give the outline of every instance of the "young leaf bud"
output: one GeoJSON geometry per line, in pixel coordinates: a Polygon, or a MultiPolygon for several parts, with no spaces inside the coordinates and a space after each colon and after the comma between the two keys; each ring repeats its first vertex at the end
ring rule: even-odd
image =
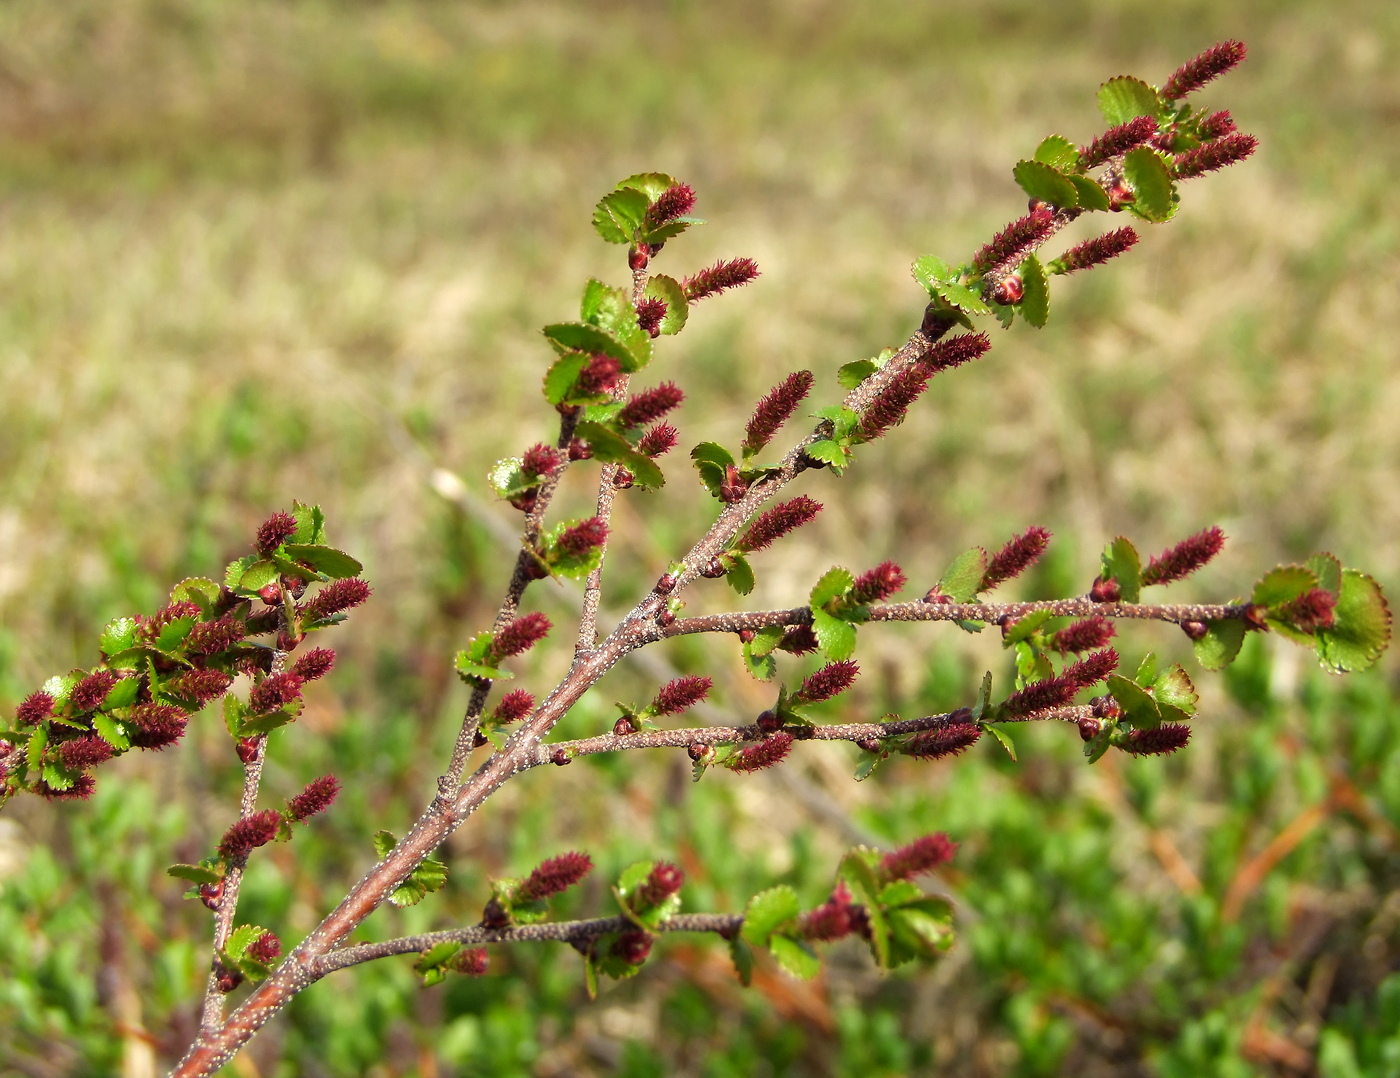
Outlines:
{"type": "Polygon", "coordinates": [[[662,575],[658,580],[653,589],[656,594],[664,596],[672,593],[678,581],[674,573],[669,572],[662,575]]]}
{"type": "Polygon", "coordinates": [[[593,456],[591,446],[575,437],[571,442],[568,449],[568,458],[571,462],[585,459],[589,459],[593,456]]]}
{"type": "Polygon", "coordinates": [[[685,278],[680,284],[688,301],[693,304],[699,300],[731,288],[742,286],[759,276],[759,271],[754,261],[748,257],[726,261],[722,260],[690,277],[685,278]]]}
{"type": "Polygon", "coordinates": [[[668,682],[659,690],[651,704],[651,710],[658,716],[677,714],[704,700],[712,686],[712,681],[709,677],[689,675],[668,682]]]}
{"type": "Polygon", "coordinates": [[[554,751],[551,757],[551,762],[557,766],[566,766],[572,762],[573,757],[565,750],[561,748],[554,751]]]}
{"type": "Polygon", "coordinates": [[[1200,569],[1218,554],[1223,547],[1226,537],[1219,527],[1212,526],[1164,551],[1160,556],[1152,557],[1147,567],[1142,571],[1141,582],[1143,586],[1166,584],[1183,578],[1200,569]]]}
{"type": "Polygon", "coordinates": [[[763,449],[782,426],[793,414],[810,392],[814,382],[812,371],[802,370],[791,374],[759,401],[747,425],[742,448],[745,456],[753,456],[763,449]]]}
{"type": "Polygon", "coordinates": [[[856,741],[855,744],[864,751],[872,753],[877,753],[882,751],[882,741],[873,738],[856,741]]]}
{"type": "Polygon", "coordinates": [[[788,628],[776,646],[778,650],[797,655],[803,655],[817,650],[820,645],[814,631],[810,625],[799,625],[788,628]]]}
{"type": "Polygon", "coordinates": [[[215,979],[216,986],[221,993],[227,994],[235,990],[244,981],[244,976],[241,971],[224,967],[222,963],[218,963],[218,972],[215,979]]]}
{"type": "Polygon", "coordinates": [[[905,880],[927,873],[951,859],[956,850],[956,845],[942,832],[924,836],[910,844],[899,848],[883,858],[879,867],[880,876],[886,881],[905,880]]]}
{"type": "Polygon", "coordinates": [[[500,930],[509,927],[511,920],[509,913],[497,898],[493,896],[484,907],[481,925],[485,929],[500,930]]]}
{"type": "Polygon", "coordinates": [[[1110,695],[1105,695],[1092,698],[1090,702],[1092,713],[1097,719],[1116,719],[1122,716],[1122,710],[1116,699],[1110,695]]]}
{"type": "Polygon", "coordinates": [[[1208,635],[1209,631],[1209,627],[1205,622],[1199,621],[1186,621],[1181,624],[1182,631],[1194,642],[1202,639],[1208,635]]]}
{"type": "Polygon", "coordinates": [[[1189,740],[1191,731],[1187,725],[1176,723],[1163,723],[1155,729],[1136,729],[1129,732],[1124,750],[1135,755],[1165,755],[1173,753],[1184,747],[1189,740]]]}
{"type": "Polygon", "coordinates": [[[755,723],[760,732],[766,735],[772,734],[782,729],[784,722],[772,709],[761,712],[757,717],[755,723]]]}
{"type": "Polygon", "coordinates": [[[542,900],[563,892],[583,879],[593,867],[591,859],[588,854],[574,851],[544,861],[532,871],[516,892],[516,899],[525,902],[542,900]]]}
{"type": "Polygon", "coordinates": [[[292,515],[280,510],[262,524],[257,531],[255,545],[259,554],[267,556],[294,535],[297,529],[297,522],[292,515]]]}
{"type": "Polygon", "coordinates": [[[202,903],[210,910],[217,911],[224,891],[224,881],[221,877],[218,881],[211,883],[203,883],[198,886],[198,895],[202,903]]]}
{"type": "Polygon", "coordinates": [[[1040,557],[1048,546],[1052,534],[1046,529],[1035,525],[1021,535],[1015,536],[995,555],[991,558],[979,584],[978,591],[989,590],[1025,571],[1040,557]]]}
{"type": "Polygon", "coordinates": [[[629,268],[634,271],[644,270],[648,267],[650,253],[648,245],[641,243],[629,248],[628,261],[629,268]]]}
{"type": "Polygon", "coordinates": [[[623,737],[637,732],[637,727],[633,725],[632,719],[629,716],[625,715],[619,717],[615,722],[612,732],[614,736],[623,737]]]}
{"type": "Polygon", "coordinates": [[[256,760],[263,738],[259,736],[237,738],[236,747],[236,753],[243,764],[248,764],[256,760]]]}
{"type": "Polygon", "coordinates": [[[843,692],[851,686],[859,673],[858,664],[852,660],[844,660],[827,664],[810,675],[805,679],[799,691],[792,698],[793,704],[798,705],[817,703],[830,699],[843,692]]]}
{"type": "Polygon", "coordinates": [[[718,496],[720,501],[726,504],[731,504],[741,500],[749,489],[749,482],[740,475],[737,466],[731,464],[725,466],[725,477],[718,487],[718,496]]]}
{"type": "Polygon", "coordinates": [[[302,792],[289,800],[288,805],[287,816],[290,820],[301,822],[316,814],[329,808],[334,801],[340,789],[339,781],[332,775],[327,775],[310,782],[302,792]]]}
{"type": "Polygon", "coordinates": [[[1095,578],[1090,590],[1089,596],[1094,603],[1114,603],[1119,601],[1121,597],[1121,589],[1116,579],[1110,578],[1106,580],[1101,576],[1095,578]]]}
{"type": "Polygon", "coordinates": [[[706,579],[717,579],[726,575],[725,567],[718,557],[711,557],[699,571],[698,575],[706,579]]]}
{"type": "Polygon", "coordinates": [[[610,953],[630,965],[639,966],[643,964],[652,950],[653,938],[649,933],[638,930],[630,930],[619,935],[610,948],[610,953]]]}
{"type": "Polygon", "coordinates": [[[783,760],[790,750],[793,740],[792,736],[784,731],[779,731],[758,742],[746,745],[724,761],[724,765],[731,770],[743,773],[760,770],[775,765],[783,760]]]}
{"type": "Polygon", "coordinates": [[[708,762],[713,757],[714,752],[713,748],[702,743],[693,743],[687,747],[687,753],[690,759],[696,763],[708,762]]]}
{"type": "Polygon", "coordinates": [[[742,553],[751,553],[764,549],[781,537],[812,520],[822,509],[821,504],[804,495],[778,505],[757,517],[733,548],[742,553]]]}
{"type": "Polygon", "coordinates": [[[269,809],[239,820],[226,831],[217,848],[219,855],[227,861],[235,862],[245,858],[253,849],[269,843],[277,836],[283,817],[278,811],[269,809]]]}
{"type": "Polygon", "coordinates": [[[265,606],[272,607],[280,606],[282,602],[282,591],[280,582],[272,582],[259,589],[258,596],[265,606]]]}
{"type": "Polygon", "coordinates": [[[1001,305],[1010,305],[1020,302],[1024,294],[1024,287],[1021,277],[1016,274],[1012,274],[997,282],[991,291],[990,299],[994,302],[1001,305]]]}
{"type": "Polygon", "coordinates": [[[1232,69],[1246,58],[1247,51],[1244,43],[1231,39],[1211,47],[1186,62],[1171,75],[1162,88],[1162,96],[1170,100],[1179,99],[1201,88],[1211,81],[1232,69]]]}

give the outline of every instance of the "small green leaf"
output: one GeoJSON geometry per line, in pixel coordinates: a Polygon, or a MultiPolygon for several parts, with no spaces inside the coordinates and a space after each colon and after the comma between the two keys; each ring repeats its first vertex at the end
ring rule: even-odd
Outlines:
{"type": "Polygon", "coordinates": [[[781,885],[761,892],[750,899],[745,910],[745,918],[741,931],[743,939],[754,946],[768,946],[774,931],[783,925],[796,920],[801,909],[796,892],[788,885],[781,885]]]}
{"type": "Polygon", "coordinates": [[[1222,670],[1232,662],[1239,653],[1246,630],[1246,624],[1240,619],[1206,620],[1206,635],[1192,643],[1197,659],[1205,669],[1212,671],[1222,670]]]}
{"type": "Polygon", "coordinates": [[[1340,594],[1343,575],[1343,569],[1338,559],[1329,553],[1322,552],[1311,555],[1305,566],[1314,573],[1318,582],[1317,586],[1328,592],[1335,600],[1340,594]]]}
{"type": "Polygon", "coordinates": [[[1100,109],[1107,123],[1112,126],[1124,124],[1139,116],[1158,116],[1162,110],[1162,104],[1156,90],[1141,80],[1126,75],[1109,80],[1101,86],[1097,95],[1100,109]]]}
{"type": "Polygon", "coordinates": [[[736,933],[728,941],[730,955],[735,967],[736,974],[744,987],[751,986],[754,963],[753,951],[741,934],[736,933]]]}
{"type": "MultiPolygon", "coordinates": [[[[847,363],[839,368],[837,377],[840,385],[849,390],[854,389],[873,373],[880,369],[873,360],[864,359],[847,363]]],[[[806,451],[809,455],[813,455],[809,446],[806,451]]],[[[827,459],[819,457],[816,459],[827,459]]]]}
{"type": "Polygon", "coordinates": [[[820,972],[821,966],[820,960],[810,946],[784,935],[776,934],[769,939],[768,946],[778,964],[789,974],[804,980],[810,980],[820,972]]]}
{"type": "Polygon", "coordinates": [[[1311,570],[1303,566],[1292,565],[1275,567],[1256,583],[1250,601],[1260,606],[1269,607],[1288,602],[1299,597],[1318,586],[1318,578],[1311,570]]]}
{"type": "Polygon", "coordinates": [[[823,574],[812,588],[809,598],[810,606],[814,609],[827,606],[831,602],[844,596],[854,583],[854,577],[849,571],[841,567],[834,567],[823,574]]]}
{"type": "Polygon", "coordinates": [[[280,574],[274,562],[269,559],[260,559],[246,568],[235,586],[236,590],[248,592],[256,592],[277,580],[280,574]]]}
{"type": "Polygon", "coordinates": [[[1375,663],[1387,646],[1391,635],[1391,614],[1381,588],[1373,578],[1354,569],[1343,571],[1338,601],[1334,609],[1334,624],[1332,628],[1316,630],[1319,658],[1324,668],[1333,673],[1353,672],[1366,669],[1375,663]]]}
{"type": "Polygon", "coordinates": [[[1138,729],[1154,729],[1160,725],[1162,716],[1152,695],[1134,682],[1118,674],[1110,674],[1106,682],[1110,693],[1122,709],[1126,718],[1138,729]]]}
{"type": "Polygon", "coordinates": [[[207,612],[219,597],[221,589],[219,584],[212,580],[200,577],[192,577],[181,581],[172,589],[169,599],[170,603],[189,601],[194,602],[203,612],[207,612]]]}
{"type": "Polygon", "coordinates": [[[1013,175],[1017,183],[1028,196],[1053,206],[1063,208],[1074,208],[1078,202],[1077,188],[1070,180],[1054,167],[1041,161],[1023,161],[1014,166],[1013,175]]]}
{"type": "Polygon", "coordinates": [[[423,988],[431,987],[445,980],[448,972],[446,964],[460,952],[462,944],[455,941],[446,941],[436,945],[421,954],[412,967],[421,976],[423,988]]]}
{"type": "Polygon", "coordinates": [[[111,688],[102,702],[101,707],[103,711],[111,711],[117,708],[128,707],[135,703],[139,694],[142,680],[138,677],[128,677],[120,680],[111,688]]]}
{"type": "Polygon", "coordinates": [[[551,366],[544,378],[543,389],[547,402],[557,406],[569,399],[573,388],[580,374],[590,361],[587,355],[576,353],[571,353],[560,358],[551,366]]]}
{"type": "Polygon", "coordinates": [[[1110,210],[1111,204],[1107,194],[1099,183],[1088,177],[1076,175],[1071,175],[1066,178],[1073,184],[1076,189],[1079,207],[1085,210],[1104,212],[1110,210]]]}
{"type": "Polygon", "coordinates": [[[1004,629],[1003,647],[1011,647],[1018,643],[1027,641],[1049,620],[1054,617],[1053,612],[1047,609],[1041,609],[1030,613],[1004,629]]]}
{"type": "Polygon", "coordinates": [[[803,453],[810,458],[826,463],[839,475],[841,470],[849,463],[849,452],[836,442],[828,439],[820,439],[809,444],[803,449],[803,453]]]}
{"type": "MultiPolygon", "coordinates": [[[[393,905],[400,907],[415,905],[429,893],[436,891],[445,884],[447,877],[447,866],[441,861],[429,856],[424,859],[388,898],[393,905]]],[[[390,831],[380,830],[374,835],[372,841],[377,856],[382,860],[398,844],[395,836],[390,831]]]]}
{"type": "Polygon", "coordinates": [[[172,877],[186,880],[196,884],[217,883],[222,877],[222,873],[207,865],[173,864],[166,869],[167,875],[172,877]]]}
{"type": "MultiPolygon", "coordinates": [[[[93,731],[115,749],[120,752],[129,749],[130,741],[121,723],[108,714],[100,712],[93,715],[93,731]]],[[[128,679],[135,684],[139,679],[128,679]]]]}
{"type": "Polygon", "coordinates": [[[542,332],[562,353],[577,352],[589,355],[603,354],[617,359],[624,369],[629,372],[638,369],[637,361],[629,349],[612,333],[598,326],[585,323],[560,323],[545,326],[542,332]]]}
{"type": "Polygon", "coordinates": [[[1123,166],[1124,178],[1135,194],[1135,202],[1131,205],[1140,215],[1151,221],[1158,222],[1165,221],[1172,216],[1175,206],[1173,199],[1174,185],[1169,167],[1159,152],[1149,147],[1142,146],[1127,152],[1123,166]]]}
{"type": "Polygon", "coordinates": [[[648,200],[648,208],[650,203],[655,201],[668,189],[677,185],[678,181],[673,177],[667,174],[658,172],[646,172],[632,175],[620,181],[617,185],[618,189],[632,189],[642,192],[648,200]]]}
{"type": "Polygon", "coordinates": [[[661,300],[667,304],[667,310],[659,325],[661,335],[672,335],[680,332],[686,323],[689,305],[681,285],[671,277],[663,275],[656,275],[648,278],[645,290],[645,297],[661,300]]]}
{"type": "Polygon", "coordinates": [[[935,959],[952,946],[954,936],[946,904],[934,897],[919,903],[907,905],[888,911],[891,936],[891,965],[917,959],[927,961],[935,959]]]}
{"type": "Polygon", "coordinates": [[[849,658],[855,647],[857,634],[854,626],[819,609],[813,609],[813,628],[820,647],[829,661],[841,661],[849,658]]]}
{"type": "Polygon", "coordinates": [[[692,225],[701,225],[708,223],[703,219],[691,216],[682,216],[670,220],[655,228],[645,231],[642,236],[643,241],[652,244],[662,243],[684,232],[692,225]]]}
{"type": "Polygon", "coordinates": [[[980,723],[980,728],[989,733],[994,737],[1014,762],[1017,758],[1014,743],[1008,731],[990,723],[980,723]]]}
{"type": "Polygon", "coordinates": [[[99,648],[104,655],[110,656],[134,647],[136,639],[136,621],[129,617],[121,617],[108,623],[99,640],[99,648]]]}
{"type": "Polygon", "coordinates": [[[272,712],[244,718],[238,730],[237,736],[244,737],[268,733],[294,721],[301,710],[301,701],[296,701],[291,704],[272,712]]]}
{"type": "Polygon", "coordinates": [[[228,693],[223,700],[223,711],[225,724],[231,736],[236,738],[240,736],[240,731],[247,712],[245,705],[234,695],[228,693]]]}
{"type": "Polygon", "coordinates": [[[1134,545],[1126,538],[1121,536],[1114,539],[1106,548],[1102,556],[1103,576],[1105,580],[1112,578],[1118,582],[1122,602],[1135,603],[1139,601],[1141,590],[1141,561],[1134,545]]]}
{"type": "Polygon", "coordinates": [[[226,569],[225,580],[225,585],[231,589],[239,587],[244,573],[261,559],[255,553],[244,556],[229,564],[226,569]]]}
{"type": "Polygon", "coordinates": [[[636,231],[640,226],[650,205],[651,199],[642,191],[629,187],[612,191],[602,197],[596,207],[592,219],[593,226],[603,240],[610,243],[627,244],[632,242],[636,231]]]}
{"type": "Polygon", "coordinates": [[[838,878],[846,881],[853,893],[853,897],[866,908],[870,934],[870,946],[876,962],[883,968],[890,968],[890,950],[889,927],[883,910],[879,903],[880,883],[875,874],[873,865],[880,860],[880,852],[864,847],[855,847],[844,856],[838,868],[838,878]]]}
{"type": "Polygon", "coordinates": [[[183,643],[191,631],[195,623],[195,618],[191,616],[186,616],[175,619],[162,627],[154,643],[155,648],[167,654],[177,650],[183,643]]]}
{"type": "Polygon", "coordinates": [[[1174,664],[1155,678],[1152,689],[1153,695],[1160,705],[1175,708],[1189,717],[1196,712],[1199,697],[1186,671],[1178,664],[1174,664]]]}
{"type": "Polygon", "coordinates": [[[1157,664],[1155,652],[1148,652],[1142,658],[1132,680],[1140,687],[1146,689],[1151,687],[1157,676],[1157,664]]]}
{"type": "Polygon", "coordinates": [[[933,287],[937,295],[955,307],[970,314],[983,315],[991,313],[991,309],[983,300],[979,293],[964,285],[957,283],[946,283],[934,282],[933,287]]]}
{"type": "Polygon", "coordinates": [[[578,424],[576,430],[578,437],[588,442],[593,452],[593,457],[601,462],[617,464],[627,468],[633,475],[636,482],[645,487],[654,489],[664,485],[664,475],[654,461],[639,452],[620,434],[596,422],[585,421],[578,424]]]}
{"type": "Polygon", "coordinates": [[[991,713],[991,693],[993,681],[993,674],[986,670],[980,686],[977,700],[972,708],[972,718],[974,722],[981,722],[983,718],[991,713]]]}
{"type": "Polygon", "coordinates": [[[855,781],[863,781],[871,776],[888,755],[884,750],[873,752],[861,749],[854,775],[855,781]]]}
{"type": "Polygon", "coordinates": [[[1043,163],[1061,172],[1068,172],[1077,168],[1079,157],[1077,147],[1067,139],[1059,135],[1050,135],[1043,140],[1037,148],[1033,156],[1035,161],[1043,163]]]}
{"type": "Polygon", "coordinates": [[[358,576],[363,570],[362,564],[350,555],[329,546],[309,544],[288,544],[285,548],[287,556],[295,561],[309,566],[314,570],[333,579],[344,579],[358,576]]]}
{"type": "Polygon", "coordinates": [[[724,560],[727,564],[725,576],[726,581],[739,595],[748,595],[753,591],[756,582],[752,568],[746,557],[740,553],[732,552],[725,555],[724,560]]]}
{"type": "Polygon", "coordinates": [[[690,454],[693,461],[714,463],[722,468],[737,464],[731,453],[720,444],[713,442],[702,442],[694,447],[690,454]]]}
{"type": "Polygon", "coordinates": [[[324,525],[325,517],[319,505],[308,505],[294,500],[292,514],[296,524],[296,530],[289,540],[293,543],[321,544],[326,542],[324,525]]]}
{"type": "Polygon", "coordinates": [[[935,284],[955,283],[960,275],[960,271],[950,266],[943,260],[931,255],[926,255],[917,259],[910,268],[915,279],[931,296],[936,294],[935,284]]]}
{"type": "Polygon", "coordinates": [[[1044,268],[1033,253],[1022,264],[1019,271],[1023,286],[1023,296],[1019,304],[1019,308],[1028,322],[1038,328],[1042,328],[1048,320],[1049,312],[1048,282],[1044,268]]]}
{"type": "Polygon", "coordinates": [[[249,946],[267,932],[265,928],[255,925],[240,925],[230,933],[224,948],[225,954],[236,962],[240,961],[244,956],[249,946]]]}
{"type": "Polygon", "coordinates": [[[987,555],[985,550],[978,546],[958,556],[943,573],[938,585],[938,592],[959,604],[971,602],[976,596],[987,567],[987,555]]]}

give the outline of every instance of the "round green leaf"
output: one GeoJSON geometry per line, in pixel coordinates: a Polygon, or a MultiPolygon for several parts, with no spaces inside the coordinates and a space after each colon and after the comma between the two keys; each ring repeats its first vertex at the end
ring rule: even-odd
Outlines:
{"type": "Polygon", "coordinates": [[[1334,611],[1335,622],[1332,628],[1316,630],[1319,657],[1324,668],[1334,673],[1352,672],[1366,669],[1375,663],[1387,646],[1391,635],[1391,613],[1381,588],[1373,578],[1354,569],[1343,571],[1339,598],[1334,611]]]}

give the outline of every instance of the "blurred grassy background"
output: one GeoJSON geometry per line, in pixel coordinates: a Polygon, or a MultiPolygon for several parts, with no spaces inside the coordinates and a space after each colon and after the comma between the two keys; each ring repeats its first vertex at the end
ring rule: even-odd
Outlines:
{"type": "MultiPolygon", "coordinates": [[[[682,441],[735,440],[754,398],[790,369],[810,366],[833,401],[835,367],[905,339],[922,307],[906,266],[922,252],[960,260],[1023,205],[1009,167],[1052,130],[1082,143],[1099,130],[1093,89],[1120,72],[1160,81],[1179,61],[1227,35],[1248,41],[1252,59],[1203,97],[1264,142],[1249,164],[1186,186],[1180,220],[1149,232],[1130,259],[1059,287],[1050,328],[1008,332],[979,366],[945,377],[898,436],[867,449],[848,478],[811,477],[823,518],[760,563],[759,605],[796,602],[825,567],[897,558],[922,591],[956,552],[1040,522],[1058,539],[1027,593],[1084,590],[1103,541],[1127,533],[1147,552],[1216,521],[1232,542],[1182,595],[1236,595],[1265,567],[1326,548],[1393,585],[1400,576],[1400,380],[1397,373],[1400,131],[1400,8],[1373,0],[909,3],[531,3],[12,0],[0,11],[0,702],[9,707],[53,672],[94,661],[96,631],[110,616],[157,607],[170,584],[241,554],[257,522],[295,497],[325,505],[335,542],[364,558],[377,597],[338,637],[342,665],[299,724],[278,735],[268,803],[332,768],[350,789],[330,817],[262,860],[247,888],[247,915],[295,940],[370,861],[369,833],[404,828],[425,801],[463,699],[449,655],[492,616],[510,554],[491,529],[516,514],[485,502],[488,466],[552,430],[536,388],[549,354],[536,327],[571,316],[587,275],[622,280],[626,267],[586,224],[594,201],[622,175],[661,168],[696,185],[708,226],[668,246],[657,268],[680,275],[720,256],[753,255],[764,276],[742,294],[704,303],[650,373],[686,387],[682,441]]],[[[1029,731],[1015,767],[989,745],[947,767],[891,767],[856,787],[845,750],[804,751],[780,774],[689,783],[683,760],[603,760],[522,779],[452,840],[450,891],[409,912],[377,914],[369,933],[475,920],[489,875],[522,872],[540,855],[583,846],[609,872],[640,856],[678,859],[689,871],[688,907],[730,909],[775,878],[820,901],[841,848],[944,828],[965,844],[946,886],[960,898],[962,942],[938,970],[877,977],[857,948],[839,949],[815,986],[771,974],[742,994],[713,948],[669,940],[639,978],[587,1002],[572,952],[502,953],[491,977],[420,993],[405,963],[357,971],[309,991],[229,1072],[246,1075],[1195,1075],[1400,1073],[1400,981],[1400,770],[1395,661],[1345,683],[1322,677],[1306,656],[1257,638],[1227,678],[1199,678],[1208,706],[1182,757],[1086,768],[1063,731],[1029,731]],[[1275,868],[1235,912],[1223,899],[1249,865],[1275,868]]],[[[227,824],[237,777],[220,723],[208,719],[174,752],[113,765],[89,806],[12,803],[0,823],[0,1075],[131,1074],[174,1055],[192,1031],[208,918],[161,870],[203,854],[227,824]]],[[[862,680],[843,715],[960,705],[983,670],[1007,671],[997,641],[930,626],[861,634],[862,680]]],[[[607,583],[623,610],[713,513],[677,452],[663,493],[624,497],[607,583]]],[[[668,644],[672,663],[717,674],[719,706],[748,717],[771,699],[742,673],[732,645],[668,644]]],[[[567,721],[575,732],[604,728],[612,698],[646,698],[654,680],[621,670],[567,721]]],[[[1184,639],[1148,628],[1124,633],[1124,651],[1185,655],[1184,639]]],[[[570,909],[606,909],[603,870],[570,909]]],[[[691,610],[728,606],[727,588],[697,588],[691,610]]],[[[542,585],[533,599],[557,619],[568,609],[542,585]]],[[[558,662],[545,659],[521,684],[539,690],[558,662]]]]}

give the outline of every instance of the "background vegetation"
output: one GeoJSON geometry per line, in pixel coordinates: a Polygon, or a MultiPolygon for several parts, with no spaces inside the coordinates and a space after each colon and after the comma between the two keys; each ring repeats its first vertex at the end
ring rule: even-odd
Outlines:
{"type": "MultiPolygon", "coordinates": [[[[1228,598],[1273,564],[1323,548],[1400,583],[1400,379],[1397,374],[1400,7],[1375,0],[990,0],[974,5],[882,2],[448,3],[429,0],[11,0],[0,11],[0,699],[8,708],[52,673],[94,660],[96,632],[110,616],[155,608],[180,577],[219,569],[269,513],[296,498],[325,504],[337,543],[363,557],[377,596],[336,640],[343,661],[297,724],[275,737],[268,798],[333,769],[348,788],[329,818],[258,860],[245,889],[247,915],[294,940],[369,863],[374,829],[402,830],[428,796],[464,699],[448,659],[495,611],[516,514],[485,499],[484,471],[550,429],[537,388],[548,354],[536,327],[572,312],[583,277],[626,273],[586,224],[593,201],[621,175],[660,168],[694,183],[710,225],[666,249],[661,269],[682,274],[718,256],[754,255],[765,275],[743,294],[701,306],[658,370],[687,388],[682,444],[735,435],[755,397],[791,368],[811,367],[832,397],[836,366],[904,339],[923,306],[906,267],[920,253],[959,258],[1022,206],[1009,167],[1052,130],[1082,142],[1097,132],[1096,85],[1120,72],[1159,81],[1183,58],[1228,35],[1250,43],[1250,62],[1204,97],[1264,141],[1253,161],[1186,190],[1182,216],[1117,264],[1060,288],[1050,329],[1010,331],[984,362],[941,379],[900,434],[867,449],[848,478],[813,477],[823,518],[762,563],[759,603],[795,603],[826,566],[898,559],[922,591],[955,553],[1039,522],[1058,538],[1027,594],[1086,589],[1102,542],[1123,533],[1150,551],[1217,521],[1232,542],[1182,594],[1228,598]]],[[[948,765],[898,765],[857,787],[845,749],[808,748],[771,776],[714,775],[692,787],[684,758],[598,759],[524,778],[449,843],[452,884],[418,909],[376,914],[370,933],[477,919],[490,875],[522,872],[541,855],[585,847],[608,872],[641,855],[683,863],[688,907],[728,910],[775,877],[820,901],[842,846],[946,829],[964,845],[942,885],[958,898],[961,942],[940,968],[880,978],[853,945],[812,985],[769,971],[743,993],[718,949],[669,939],[639,977],[586,1001],[578,958],[565,948],[496,955],[491,976],[420,992],[406,962],[367,967],[310,990],[228,1070],[235,1075],[1104,1075],[1399,1074],[1400,762],[1396,659],[1346,682],[1325,678],[1306,654],[1258,636],[1225,678],[1198,678],[1207,696],[1188,752],[1085,768],[1071,731],[1027,731],[1015,766],[988,740],[948,765]]],[[[220,723],[206,717],[176,751],[112,765],[88,806],[12,803],[0,819],[0,1076],[142,1075],[185,1044],[204,972],[209,916],[162,869],[204,855],[232,817],[237,766],[220,723]]],[[[1008,669],[997,640],[931,625],[862,634],[862,678],[843,714],[920,713],[962,704],[984,669],[1008,669]]],[[[713,512],[680,460],[664,492],[624,497],[606,586],[622,609],[713,512]]],[[[669,661],[715,674],[722,709],[748,718],[768,702],[729,643],[674,642],[669,661]]],[[[646,698],[656,674],[624,670],[565,723],[576,733],[609,725],[609,700],[646,698]]],[[[1186,655],[1185,638],[1149,627],[1124,633],[1125,650],[1186,655]]],[[[574,597],[542,586],[533,600],[563,615],[574,597]]],[[[579,913],[607,906],[598,885],[574,899],[579,913]]],[[[719,586],[698,591],[691,609],[729,602],[719,586]]],[[[521,682],[543,685],[557,656],[521,682]]]]}

